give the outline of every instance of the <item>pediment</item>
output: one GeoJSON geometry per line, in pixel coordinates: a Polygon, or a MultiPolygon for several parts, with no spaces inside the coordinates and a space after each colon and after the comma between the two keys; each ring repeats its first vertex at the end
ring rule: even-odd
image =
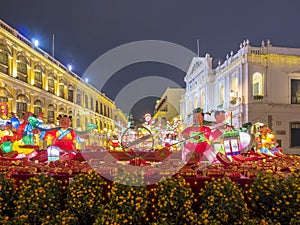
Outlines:
{"type": "Polygon", "coordinates": [[[192,61],[187,72],[187,76],[194,74],[194,73],[204,67],[206,62],[205,59],[206,58],[197,57],[193,57],[192,61]]]}

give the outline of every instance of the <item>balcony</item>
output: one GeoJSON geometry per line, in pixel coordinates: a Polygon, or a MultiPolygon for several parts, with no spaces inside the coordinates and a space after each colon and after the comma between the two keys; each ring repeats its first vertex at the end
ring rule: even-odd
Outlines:
{"type": "Polygon", "coordinates": [[[253,95],[253,98],[254,102],[258,102],[259,103],[263,102],[264,96],[262,95],[253,95]]]}
{"type": "Polygon", "coordinates": [[[231,106],[232,105],[236,105],[237,103],[237,97],[233,97],[230,101],[231,106]]]}

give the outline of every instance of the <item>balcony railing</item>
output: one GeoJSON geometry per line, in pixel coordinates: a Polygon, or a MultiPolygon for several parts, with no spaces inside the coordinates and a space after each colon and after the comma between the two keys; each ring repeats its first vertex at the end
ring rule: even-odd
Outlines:
{"type": "Polygon", "coordinates": [[[262,95],[253,95],[253,100],[256,102],[262,102],[264,98],[264,96],[262,95]]]}

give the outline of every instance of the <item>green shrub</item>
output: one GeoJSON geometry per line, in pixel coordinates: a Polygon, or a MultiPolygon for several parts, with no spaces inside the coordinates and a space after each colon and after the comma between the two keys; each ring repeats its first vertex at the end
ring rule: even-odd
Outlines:
{"type": "Polygon", "coordinates": [[[36,175],[22,183],[17,194],[17,198],[15,202],[15,220],[20,224],[40,224],[44,221],[50,220],[58,214],[61,209],[61,190],[59,182],[52,177],[44,174],[36,175]]]}
{"type": "Polygon", "coordinates": [[[137,186],[143,183],[143,174],[138,172],[129,173],[125,172],[119,174],[113,184],[109,196],[109,200],[108,204],[104,206],[99,214],[95,224],[99,225],[106,224],[132,224],[136,225],[141,224],[145,224],[149,223],[148,209],[149,203],[148,196],[148,192],[146,186],[137,186]],[[131,185],[124,185],[129,184],[131,185]]]}
{"type": "Polygon", "coordinates": [[[293,174],[288,177],[278,176],[273,176],[273,174],[260,174],[253,182],[246,191],[247,197],[251,206],[252,213],[255,217],[264,218],[268,218],[275,222],[278,222],[283,225],[287,223],[287,225],[299,218],[300,214],[300,183],[299,174],[293,174]]]}
{"type": "Polygon", "coordinates": [[[156,224],[193,224],[197,221],[197,217],[196,213],[192,210],[193,198],[194,195],[191,188],[187,185],[183,177],[180,176],[176,177],[172,177],[167,179],[163,181],[158,184],[157,189],[153,190],[156,195],[157,199],[157,204],[152,204],[153,210],[155,211],[156,219],[157,220],[156,224]]]}
{"type": "Polygon", "coordinates": [[[50,220],[47,220],[43,221],[42,225],[77,225],[79,224],[78,219],[75,215],[68,210],[64,210],[58,213],[55,217],[50,220]]]}
{"type": "Polygon", "coordinates": [[[220,179],[213,179],[210,183],[207,182],[204,189],[200,192],[199,196],[200,205],[201,203],[200,210],[203,211],[207,211],[208,217],[212,217],[216,221],[220,222],[222,224],[233,224],[242,221],[248,220],[249,212],[247,205],[244,200],[244,195],[243,191],[236,183],[232,181],[228,178],[224,178],[220,179]]]}
{"type": "Polygon", "coordinates": [[[91,224],[95,219],[98,214],[98,207],[103,203],[105,199],[103,196],[103,188],[106,183],[100,175],[96,171],[91,170],[86,174],[80,174],[74,177],[74,181],[67,186],[67,192],[66,207],[72,215],[78,218],[80,224],[91,224]]]}
{"type": "Polygon", "coordinates": [[[13,215],[14,203],[15,193],[14,184],[12,180],[8,178],[6,178],[4,174],[0,174],[0,216],[4,218],[11,218],[13,215]]]}

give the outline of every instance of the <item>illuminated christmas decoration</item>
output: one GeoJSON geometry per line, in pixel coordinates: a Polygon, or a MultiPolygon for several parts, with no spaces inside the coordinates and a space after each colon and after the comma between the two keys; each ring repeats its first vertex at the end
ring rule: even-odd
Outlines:
{"type": "Polygon", "coordinates": [[[0,119],[7,119],[8,117],[8,103],[6,102],[0,102],[0,119]]]}
{"type": "Polygon", "coordinates": [[[59,127],[58,127],[47,129],[44,128],[39,126],[39,121],[38,119],[34,117],[30,117],[29,119],[30,123],[33,127],[42,131],[40,135],[41,139],[47,140],[48,142],[52,142],[52,146],[55,146],[56,148],[51,147],[51,148],[47,150],[48,152],[48,157],[53,158],[51,157],[57,158],[57,151],[73,154],[76,149],[76,142],[83,142],[84,140],[80,138],[80,135],[84,135],[91,132],[93,129],[97,129],[97,125],[93,124],[88,124],[89,129],[85,131],[81,132],[73,130],[75,129],[70,128],[71,123],[71,119],[72,117],[66,115],[62,116],[61,115],[58,117],[59,121],[59,127]]]}
{"type": "Polygon", "coordinates": [[[151,114],[148,113],[144,115],[144,119],[145,119],[147,125],[151,125],[152,119],[152,118],[151,114]]]}

